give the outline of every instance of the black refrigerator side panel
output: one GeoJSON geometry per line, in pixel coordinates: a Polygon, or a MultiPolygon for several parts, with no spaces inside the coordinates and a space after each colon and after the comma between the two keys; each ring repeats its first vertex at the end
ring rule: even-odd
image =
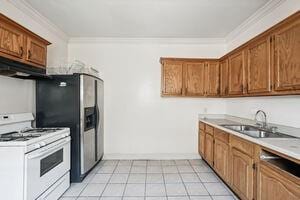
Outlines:
{"type": "Polygon", "coordinates": [[[38,80],[36,83],[36,127],[69,127],[71,132],[71,182],[80,182],[82,178],[81,176],[80,163],[81,163],[80,158],[80,83],[79,76],[73,75],[74,76],[66,75],[61,75],[57,76],[53,76],[53,79],[49,80],[38,80]]]}

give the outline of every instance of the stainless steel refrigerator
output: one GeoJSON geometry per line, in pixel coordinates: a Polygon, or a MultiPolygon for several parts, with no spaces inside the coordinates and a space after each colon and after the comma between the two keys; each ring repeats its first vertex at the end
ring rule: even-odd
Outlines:
{"type": "Polygon", "coordinates": [[[52,76],[52,79],[42,80],[37,80],[36,85],[36,127],[70,127],[71,131],[71,182],[81,182],[91,169],[102,159],[103,153],[103,138],[104,131],[103,126],[104,118],[104,84],[102,80],[94,76],[83,74],[75,74],[71,75],[56,75],[52,76]]]}

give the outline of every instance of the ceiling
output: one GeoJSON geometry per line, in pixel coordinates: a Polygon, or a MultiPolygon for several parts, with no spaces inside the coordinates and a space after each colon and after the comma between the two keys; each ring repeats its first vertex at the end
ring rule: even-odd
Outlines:
{"type": "Polygon", "coordinates": [[[24,0],[28,3],[35,9],[55,24],[70,37],[98,37],[161,38],[224,38],[244,21],[253,14],[261,7],[266,4],[269,0],[47,0],[24,0]]]}

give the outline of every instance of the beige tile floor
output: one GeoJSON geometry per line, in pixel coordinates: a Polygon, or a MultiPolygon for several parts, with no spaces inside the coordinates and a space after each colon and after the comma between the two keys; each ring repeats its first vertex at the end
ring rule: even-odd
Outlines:
{"type": "Polygon", "coordinates": [[[64,194],[60,200],[232,200],[237,199],[227,187],[207,165],[204,161],[200,160],[112,160],[104,160],[99,163],[84,180],[82,183],[73,183],[69,189],[64,194]]]}

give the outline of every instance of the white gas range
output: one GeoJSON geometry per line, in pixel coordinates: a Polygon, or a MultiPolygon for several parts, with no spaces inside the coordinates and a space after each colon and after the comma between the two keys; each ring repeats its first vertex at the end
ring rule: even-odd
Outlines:
{"type": "Polygon", "coordinates": [[[70,132],[69,128],[32,128],[31,124],[34,119],[32,113],[21,113],[23,114],[0,115],[0,199],[19,200],[25,200],[44,199],[53,200],[57,199],[66,191],[70,184],[70,177],[69,173],[70,167],[70,132]]]}

